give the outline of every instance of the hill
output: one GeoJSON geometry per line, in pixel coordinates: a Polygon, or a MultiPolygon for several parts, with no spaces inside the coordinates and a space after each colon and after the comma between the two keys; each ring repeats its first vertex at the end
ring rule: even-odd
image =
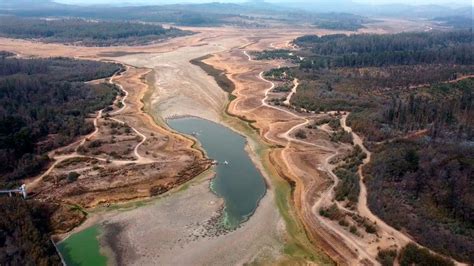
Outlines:
{"type": "Polygon", "coordinates": [[[159,25],[153,25],[140,23],[120,22],[91,21],[80,19],[58,19],[52,20],[21,18],[8,16],[0,17],[0,36],[11,38],[36,39],[45,42],[55,42],[89,46],[139,45],[151,43],[170,38],[191,34],[189,31],[183,31],[172,27],[166,29],[159,25]]]}

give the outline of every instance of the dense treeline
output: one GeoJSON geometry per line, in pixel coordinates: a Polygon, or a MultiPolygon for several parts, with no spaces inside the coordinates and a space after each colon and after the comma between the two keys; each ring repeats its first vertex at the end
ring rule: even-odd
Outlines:
{"type": "Polygon", "coordinates": [[[291,52],[291,51],[283,49],[276,49],[272,50],[267,50],[260,52],[254,52],[253,55],[255,56],[255,60],[266,60],[281,59],[298,60],[298,57],[291,52]]]}
{"type": "Polygon", "coordinates": [[[404,33],[389,35],[377,35],[373,34],[353,35],[348,36],[341,34],[324,36],[320,37],[315,35],[305,36],[299,38],[294,41],[296,44],[311,51],[312,56],[305,59],[305,61],[301,64],[301,68],[308,69],[316,69],[334,67],[355,67],[401,65],[430,64],[453,64],[470,65],[474,64],[474,48],[472,42],[472,30],[462,30],[464,31],[425,33],[404,33]]]}
{"type": "MultiPolygon", "coordinates": [[[[19,179],[38,174],[49,160],[46,153],[52,149],[68,144],[79,135],[89,133],[93,128],[92,122],[86,122],[87,115],[105,107],[113,102],[117,93],[116,87],[108,84],[92,85],[84,82],[107,77],[121,70],[120,65],[89,61],[81,61],[63,58],[41,59],[19,59],[12,57],[10,53],[0,52],[5,57],[0,56],[0,161],[0,188],[6,188],[16,185],[19,179]]],[[[80,223],[84,218],[84,213],[73,211],[71,207],[50,203],[41,203],[34,200],[24,200],[18,197],[10,197],[1,196],[0,201],[0,265],[60,265],[61,261],[50,239],[51,232],[68,230],[70,225],[80,223]]]]}
{"type": "Polygon", "coordinates": [[[420,266],[434,266],[432,265],[441,266],[452,266],[456,265],[450,260],[435,254],[432,254],[428,249],[418,247],[415,243],[410,243],[401,250],[400,255],[400,265],[403,266],[417,265],[420,266]]]}
{"type": "MultiPolygon", "coordinates": [[[[329,70],[320,70],[307,72],[296,69],[289,71],[291,76],[297,76],[301,82],[297,94],[292,97],[293,104],[308,110],[320,111],[341,110],[353,112],[349,120],[354,120],[359,114],[353,111],[368,110],[361,118],[366,120],[369,125],[361,125],[361,129],[365,128],[368,137],[374,140],[380,140],[384,137],[369,130],[377,121],[381,121],[381,113],[376,111],[391,105],[394,99],[402,98],[407,100],[411,92],[425,90],[419,87],[427,87],[431,86],[439,88],[443,87],[442,91],[449,91],[446,84],[436,85],[444,81],[453,80],[474,72],[474,66],[428,65],[419,65],[417,66],[397,66],[381,68],[341,68],[329,70]]],[[[430,98],[436,98],[444,99],[445,94],[436,93],[430,98]]],[[[457,98],[462,91],[456,88],[452,97],[457,98]]],[[[424,99],[431,94],[426,94],[420,99],[424,99]]],[[[434,103],[434,99],[429,100],[434,103]]]]}
{"type": "Polygon", "coordinates": [[[159,25],[139,23],[123,22],[90,21],[81,19],[59,19],[55,20],[33,19],[21,18],[6,16],[0,16],[0,36],[14,38],[26,38],[39,39],[46,42],[58,42],[94,46],[131,45],[144,44],[171,37],[181,36],[190,33],[176,28],[166,29],[159,25]]]}
{"type": "Polygon", "coordinates": [[[46,205],[33,201],[25,201],[19,198],[14,198],[0,197],[0,265],[61,265],[61,261],[49,237],[49,233],[51,229],[48,221],[51,214],[51,209],[46,205]]]}
{"type": "Polygon", "coordinates": [[[364,28],[364,26],[361,22],[357,21],[319,21],[321,22],[316,22],[315,24],[318,28],[334,30],[339,30],[356,31],[360,29],[364,28]]]}
{"type": "MultiPolygon", "coordinates": [[[[467,79],[452,83],[442,83],[420,88],[415,91],[408,90],[385,92],[385,97],[373,95],[371,99],[375,101],[371,104],[367,104],[367,99],[347,100],[346,105],[341,108],[351,106],[353,112],[349,118],[349,124],[357,131],[365,135],[368,141],[383,141],[412,132],[425,132],[425,135],[434,141],[463,142],[474,140],[474,96],[474,79],[467,79]],[[354,107],[359,101],[365,109],[354,107]]],[[[333,101],[324,102],[328,104],[333,101]]],[[[345,97],[350,97],[340,93],[345,97]]],[[[369,94],[364,98],[369,98],[369,94]]]]}
{"type": "Polygon", "coordinates": [[[474,105],[474,78],[451,84],[440,84],[432,86],[427,93],[412,93],[404,99],[397,97],[393,97],[389,105],[386,106],[383,115],[383,121],[389,123],[395,129],[406,132],[416,130],[429,129],[430,136],[434,139],[439,139],[439,138],[455,140],[466,140],[470,141],[474,140],[474,105]]]}
{"type": "Polygon", "coordinates": [[[0,58],[3,58],[8,57],[13,55],[15,54],[4,51],[0,51],[0,58]]]}
{"type": "Polygon", "coordinates": [[[474,79],[468,79],[454,83],[440,84],[418,89],[414,92],[399,93],[387,101],[380,100],[381,104],[376,107],[353,113],[349,119],[353,129],[363,134],[374,151],[373,160],[365,169],[367,184],[369,189],[368,200],[371,210],[393,226],[406,229],[417,241],[437,251],[463,261],[474,262],[474,257],[470,251],[474,249],[474,206],[473,201],[474,189],[474,149],[472,145],[474,138],[474,112],[473,107],[474,79]],[[407,140],[391,142],[392,140],[407,135],[407,140]],[[385,141],[385,144],[376,144],[370,141],[385,141]]]}
{"type": "Polygon", "coordinates": [[[400,140],[377,147],[374,151],[373,160],[364,170],[369,191],[368,203],[371,209],[387,222],[399,229],[404,228],[422,244],[442,253],[450,255],[463,261],[474,261],[474,229],[473,225],[474,217],[474,207],[472,203],[474,192],[474,165],[472,160],[474,156],[474,149],[459,143],[434,142],[426,139],[400,140]]]}
{"type": "Polygon", "coordinates": [[[11,3],[6,5],[6,9],[2,10],[0,1],[0,13],[25,17],[63,17],[82,18],[98,20],[133,21],[167,23],[186,26],[214,26],[229,25],[250,28],[259,28],[271,26],[276,21],[297,25],[306,24],[312,24],[322,27],[349,30],[360,28],[362,24],[372,21],[361,16],[345,13],[316,13],[311,11],[295,10],[269,5],[264,6],[249,4],[220,3],[216,2],[203,4],[183,4],[115,7],[111,6],[82,6],[64,5],[50,2],[46,5],[36,2],[27,4],[17,1],[10,0],[11,3]]]}
{"type": "Polygon", "coordinates": [[[120,65],[89,61],[79,61],[68,59],[28,59],[0,58],[0,158],[1,162],[0,169],[1,182],[9,183],[38,173],[49,159],[45,154],[52,149],[70,143],[76,136],[86,134],[93,130],[93,125],[85,121],[87,115],[107,106],[115,99],[117,91],[109,84],[91,85],[82,82],[107,77],[120,70],[120,65]]]}
{"type": "Polygon", "coordinates": [[[247,9],[242,9],[242,6],[232,4],[210,3],[211,4],[194,5],[190,4],[174,5],[137,6],[117,7],[111,6],[103,7],[105,6],[86,7],[65,5],[53,8],[41,8],[31,9],[23,7],[17,9],[7,10],[0,10],[0,13],[22,17],[33,17],[37,18],[48,17],[69,17],[99,20],[120,21],[139,21],[165,23],[171,23],[184,26],[218,26],[224,24],[239,24],[238,20],[244,18],[239,14],[246,13],[247,9]]]}
{"type": "MultiPolygon", "coordinates": [[[[436,251],[466,262],[474,262],[472,251],[474,247],[474,145],[474,71],[472,30],[446,32],[405,33],[390,35],[354,35],[304,36],[294,41],[303,49],[295,55],[306,58],[298,66],[285,71],[300,80],[300,87],[292,99],[292,105],[313,111],[327,111],[332,110],[349,111],[348,124],[365,139],[365,144],[372,152],[372,162],[365,167],[364,172],[368,188],[368,202],[372,211],[394,227],[406,231],[420,243],[436,251]]],[[[407,264],[416,263],[416,254],[423,258],[425,250],[409,249],[411,255],[403,259],[407,264]]],[[[354,183],[355,177],[344,172],[337,174],[348,188],[354,183]]],[[[343,189],[341,196],[350,197],[349,189],[343,189]]],[[[383,260],[391,260],[383,256],[383,260]]]]}
{"type": "Polygon", "coordinates": [[[364,25],[368,23],[374,22],[373,20],[360,16],[352,14],[346,13],[329,13],[325,14],[319,14],[314,24],[319,28],[335,30],[356,31],[365,27],[364,25]]]}

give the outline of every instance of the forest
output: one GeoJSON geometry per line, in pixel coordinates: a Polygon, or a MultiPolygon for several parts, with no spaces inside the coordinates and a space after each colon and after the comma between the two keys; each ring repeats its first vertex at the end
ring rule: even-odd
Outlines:
{"type": "Polygon", "coordinates": [[[83,82],[110,76],[121,69],[120,65],[89,61],[80,61],[62,58],[42,59],[21,59],[0,57],[0,159],[2,163],[0,167],[0,183],[14,185],[17,180],[37,174],[42,170],[49,160],[46,153],[55,148],[68,144],[78,136],[86,134],[93,130],[93,125],[85,120],[88,115],[111,104],[118,91],[110,84],[90,85],[83,82]]]}
{"type": "Polygon", "coordinates": [[[48,221],[51,210],[47,205],[34,201],[25,201],[19,198],[14,198],[0,197],[0,265],[60,265],[61,261],[49,237],[51,229],[48,221]]]}
{"type": "Polygon", "coordinates": [[[418,242],[439,252],[449,255],[462,261],[473,262],[474,237],[473,218],[474,208],[471,200],[474,193],[472,176],[474,176],[474,148],[462,144],[432,141],[423,139],[401,140],[378,146],[374,149],[373,160],[364,170],[369,193],[368,206],[383,219],[399,230],[403,228],[414,236],[418,242]]]}
{"type": "Polygon", "coordinates": [[[128,22],[116,22],[94,21],[79,19],[57,19],[51,20],[28,18],[22,18],[10,16],[0,16],[0,37],[32,39],[38,39],[45,42],[55,42],[80,45],[89,46],[139,45],[146,44],[169,38],[192,34],[188,31],[183,31],[173,27],[166,29],[160,25],[128,22]]]}
{"type": "MultiPolygon", "coordinates": [[[[21,179],[39,174],[45,167],[49,161],[47,153],[53,149],[70,143],[80,135],[90,133],[93,129],[92,123],[85,120],[90,114],[111,104],[116,97],[118,89],[107,83],[92,85],[84,82],[109,77],[123,68],[119,65],[115,64],[59,58],[41,59],[19,59],[11,57],[12,53],[0,52],[0,161],[0,189],[18,186],[21,179]]],[[[72,211],[70,206],[39,202],[33,199],[24,200],[18,197],[2,197],[0,199],[0,265],[60,265],[61,261],[50,238],[51,233],[57,229],[61,231],[65,220],[79,224],[84,218],[84,214],[72,211]],[[59,219],[58,228],[54,228],[50,219],[59,219]],[[56,212],[60,213],[58,218],[56,212]]]]}
{"type": "Polygon", "coordinates": [[[239,14],[248,13],[248,8],[233,4],[225,4],[215,3],[195,5],[191,4],[172,5],[140,6],[128,6],[124,7],[112,6],[85,6],[63,5],[55,3],[54,6],[46,5],[40,5],[35,8],[27,8],[23,5],[15,5],[11,8],[0,10],[0,14],[11,15],[27,18],[56,17],[62,18],[69,17],[110,21],[137,21],[159,23],[170,23],[182,26],[217,26],[225,24],[231,19],[235,21],[243,17],[239,14]]]}
{"type": "Polygon", "coordinates": [[[397,65],[442,64],[470,65],[474,64],[474,49],[472,43],[472,30],[462,30],[458,31],[438,32],[424,32],[418,33],[412,32],[387,35],[365,34],[348,36],[343,34],[329,35],[320,37],[315,35],[304,36],[296,39],[294,43],[306,50],[310,51],[310,54],[300,66],[304,69],[316,69],[336,67],[380,67],[397,65]]]}
{"type": "Polygon", "coordinates": [[[370,23],[375,22],[375,20],[370,19],[360,16],[352,14],[346,13],[326,13],[322,14],[319,14],[314,25],[318,27],[318,28],[335,30],[356,31],[366,27],[363,25],[370,23]]]}
{"type": "Polygon", "coordinates": [[[363,27],[367,23],[374,21],[362,16],[346,13],[318,13],[314,11],[293,9],[272,4],[259,5],[251,2],[238,4],[213,2],[200,4],[180,4],[137,6],[83,6],[65,5],[50,1],[38,0],[31,4],[26,4],[16,1],[9,0],[7,4],[3,9],[0,1],[0,14],[26,17],[43,18],[47,17],[64,18],[78,18],[113,21],[134,21],[171,24],[179,26],[187,26],[200,27],[229,25],[246,28],[263,28],[271,26],[276,20],[295,25],[308,24],[320,28],[354,31],[363,27]]]}
{"type": "MultiPolygon", "coordinates": [[[[355,35],[303,36],[293,42],[302,48],[296,55],[306,58],[297,66],[286,71],[300,80],[300,86],[292,101],[293,105],[314,111],[327,111],[332,110],[349,111],[348,124],[364,138],[366,147],[372,152],[372,160],[363,170],[368,188],[368,203],[371,210],[395,228],[405,230],[420,244],[464,262],[474,262],[474,216],[474,179],[474,73],[472,30],[410,33],[387,35],[355,35]]],[[[353,182],[348,172],[337,173],[343,181],[339,189],[339,197],[351,197],[347,189],[353,182]]],[[[414,257],[422,250],[410,249],[410,256],[414,257]]]]}

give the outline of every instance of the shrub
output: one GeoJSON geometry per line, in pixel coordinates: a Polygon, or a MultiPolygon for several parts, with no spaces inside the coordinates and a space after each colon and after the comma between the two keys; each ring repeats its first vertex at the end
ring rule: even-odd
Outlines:
{"type": "Polygon", "coordinates": [[[328,125],[334,130],[339,130],[341,128],[341,124],[339,119],[333,119],[329,121],[328,125]]]}
{"type": "Polygon", "coordinates": [[[101,146],[102,146],[102,141],[100,140],[95,140],[91,142],[90,141],[89,148],[97,148],[101,146]]]}
{"type": "Polygon", "coordinates": [[[339,209],[336,204],[334,204],[327,208],[321,208],[319,213],[320,213],[321,216],[326,217],[332,220],[337,220],[343,217],[344,215],[339,209]]]}
{"type": "Polygon", "coordinates": [[[377,227],[373,224],[367,221],[364,224],[365,229],[367,233],[371,234],[375,234],[377,231],[377,227]]]}
{"type": "Polygon", "coordinates": [[[345,219],[341,219],[340,221],[339,219],[339,223],[338,221],[339,225],[340,225],[344,227],[350,226],[349,225],[349,224],[345,219]]]}
{"type": "Polygon", "coordinates": [[[379,250],[376,260],[380,262],[382,266],[393,266],[394,264],[395,259],[397,255],[397,250],[389,249],[379,250]]]}
{"type": "Polygon", "coordinates": [[[306,139],[307,137],[306,133],[302,130],[298,130],[296,134],[294,135],[299,139],[306,139]]]}
{"type": "Polygon", "coordinates": [[[357,235],[357,227],[353,225],[349,228],[350,233],[357,235]]]}
{"type": "Polygon", "coordinates": [[[421,248],[417,246],[417,245],[413,243],[409,243],[408,245],[403,248],[400,254],[400,265],[403,266],[415,265],[424,266],[430,266],[434,265],[439,266],[454,266],[453,261],[432,253],[425,248],[421,248]]]}
{"type": "Polygon", "coordinates": [[[72,171],[74,172],[70,172],[67,177],[68,182],[71,183],[77,181],[78,177],[79,179],[80,174],[77,174],[79,173],[72,171]]]}

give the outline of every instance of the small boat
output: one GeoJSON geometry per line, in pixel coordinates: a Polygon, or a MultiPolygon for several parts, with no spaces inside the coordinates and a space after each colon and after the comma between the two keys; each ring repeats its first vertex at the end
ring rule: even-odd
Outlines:
{"type": "Polygon", "coordinates": [[[224,165],[229,165],[229,162],[228,161],[224,161],[224,165]]]}

